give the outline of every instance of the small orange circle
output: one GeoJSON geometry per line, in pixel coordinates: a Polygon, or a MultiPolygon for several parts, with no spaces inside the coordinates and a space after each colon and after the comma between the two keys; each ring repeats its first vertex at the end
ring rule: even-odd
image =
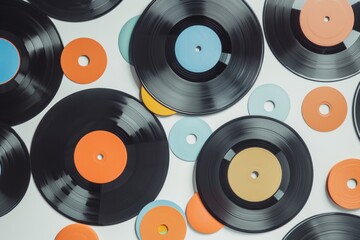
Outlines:
{"type": "Polygon", "coordinates": [[[331,170],[328,176],[327,183],[327,188],[329,195],[334,202],[341,207],[351,210],[360,209],[360,186],[357,186],[357,182],[360,183],[360,159],[349,159],[341,162],[335,165],[331,170]],[[356,184],[354,187],[350,188],[348,185],[348,181],[354,181],[356,184]]]}
{"type": "Polygon", "coordinates": [[[148,212],[144,216],[140,224],[140,230],[141,240],[183,240],[185,239],[187,227],[186,226],[186,222],[182,214],[174,208],[167,206],[160,206],[153,208],[148,212]]]}
{"type": "Polygon", "coordinates": [[[343,95],[337,90],[333,88],[329,87],[320,87],[315,89],[308,93],[303,102],[302,107],[302,114],[305,121],[309,126],[315,130],[322,132],[328,132],[337,129],[344,121],[346,117],[347,113],[347,103],[343,95]],[[329,112],[326,114],[322,114],[320,111],[320,107],[324,105],[329,108],[329,112]]]}
{"type": "Polygon", "coordinates": [[[349,35],[353,29],[355,18],[353,10],[348,0],[307,0],[300,14],[300,26],[305,36],[312,42],[317,45],[327,47],[336,45],[344,41],[349,35]]]}
{"type": "Polygon", "coordinates": [[[188,222],[193,229],[200,233],[207,234],[212,234],[220,230],[224,227],[224,225],[217,221],[207,210],[203,204],[200,198],[198,193],[195,193],[188,203],[186,210],[186,215],[188,222]]]}
{"type": "Polygon", "coordinates": [[[94,230],[93,231],[90,227],[80,224],[74,224],[67,226],[60,231],[55,238],[55,240],[99,240],[98,236],[97,235],[94,230]]]}
{"type": "Polygon", "coordinates": [[[122,140],[112,133],[105,131],[99,131],[101,130],[91,132],[82,137],[75,147],[74,156],[74,162],[77,170],[83,178],[91,182],[99,184],[109,183],[119,177],[123,172],[127,163],[127,150],[122,140]]]}
{"type": "Polygon", "coordinates": [[[72,81],[76,83],[82,84],[86,84],[91,83],[97,80],[102,76],[105,71],[107,64],[107,56],[104,48],[96,41],[92,39],[86,38],[80,38],[74,40],[67,45],[64,49],[61,56],[61,65],[65,75],[72,81]],[[79,63],[79,58],[84,57],[88,59],[88,64],[84,66],[79,63]]]}

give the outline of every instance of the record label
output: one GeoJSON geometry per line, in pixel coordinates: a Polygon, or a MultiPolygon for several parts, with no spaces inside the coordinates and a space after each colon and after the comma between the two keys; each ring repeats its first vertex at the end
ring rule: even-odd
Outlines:
{"type": "Polygon", "coordinates": [[[9,41],[3,38],[0,38],[0,53],[1,51],[0,60],[0,85],[6,83],[14,78],[18,72],[18,71],[20,67],[20,55],[18,50],[14,44],[13,44],[9,41]]]}

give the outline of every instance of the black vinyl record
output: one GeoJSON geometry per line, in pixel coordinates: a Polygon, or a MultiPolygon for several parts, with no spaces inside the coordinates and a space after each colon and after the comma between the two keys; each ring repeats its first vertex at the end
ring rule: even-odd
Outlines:
{"type": "MultiPolygon", "coordinates": [[[[306,203],[312,188],[313,170],[311,156],[303,140],[293,129],[281,122],[269,118],[256,116],[254,117],[244,117],[233,120],[220,127],[207,141],[198,156],[196,168],[196,185],[201,199],[208,211],[219,221],[229,227],[239,231],[254,233],[273,230],[285,224],[298,214],[306,203]],[[261,201],[250,201],[235,194],[229,183],[229,167],[234,158],[239,153],[250,148],[257,148],[269,152],[277,158],[282,177],[273,194],[261,201]]],[[[264,171],[256,174],[260,177],[265,175],[264,171]]],[[[236,169],[245,168],[245,164],[236,169]]],[[[241,183],[246,186],[245,182],[241,183]]]]}
{"type": "Polygon", "coordinates": [[[351,214],[339,213],[326,213],[311,217],[307,219],[300,223],[291,230],[282,240],[356,240],[360,239],[360,217],[351,214]]]}
{"type": "MultiPolygon", "coordinates": [[[[40,123],[34,136],[31,149],[32,169],[35,182],[39,190],[48,203],[56,210],[65,216],[75,221],[92,225],[110,225],[125,221],[137,215],[144,206],[155,199],[163,186],[167,173],[169,161],[169,151],[166,135],[158,119],[152,114],[136,99],[125,93],[107,89],[95,89],[81,91],[67,97],[56,104],[45,116],[40,123]],[[88,134],[98,131],[104,131],[122,141],[126,149],[127,155],[127,163],[121,175],[113,180],[102,184],[89,181],[79,172],[79,168],[75,165],[76,157],[76,150],[81,140],[88,134]]],[[[85,149],[85,153],[91,152],[106,139],[100,137],[92,148],[85,149]]],[[[92,164],[93,158],[80,159],[88,164],[92,164]]],[[[95,173],[102,173],[100,167],[95,173]]]]}
{"type": "Polygon", "coordinates": [[[356,91],[353,104],[353,117],[355,129],[359,138],[360,138],[360,84],[359,84],[356,91]]]}
{"type": "MultiPolygon", "coordinates": [[[[288,69],[294,73],[304,78],[311,80],[324,82],[339,81],[353,76],[359,73],[360,69],[360,25],[358,24],[360,15],[360,3],[358,2],[351,6],[355,17],[352,31],[347,38],[340,42],[333,45],[319,45],[308,39],[305,35],[300,23],[301,5],[305,2],[301,0],[266,0],[264,8],[263,21],[265,35],[270,48],[277,59],[288,69]]],[[[332,21],[329,17],[324,16],[324,21],[332,21]]],[[[329,1],[321,1],[325,3],[329,1]]]]}
{"type": "Polygon", "coordinates": [[[74,22],[78,22],[91,20],[102,16],[110,11],[118,5],[123,0],[29,0],[29,2],[51,17],[61,20],[65,21],[74,22]]]}
{"type": "Polygon", "coordinates": [[[30,160],[27,148],[21,139],[15,131],[6,125],[0,124],[0,217],[10,212],[14,208],[15,208],[22,199],[26,192],[30,181],[30,160]]]}
{"type": "Polygon", "coordinates": [[[241,0],[228,0],[220,3],[216,0],[205,1],[201,0],[153,0],[141,16],[135,28],[132,39],[131,56],[138,76],[143,85],[156,100],[176,112],[193,115],[213,113],[224,109],[234,104],[245,95],[255,82],[262,64],[264,47],[261,27],[255,15],[247,4],[241,0]],[[199,42],[197,47],[176,50],[182,34],[186,35],[191,41],[199,42]],[[211,54],[198,62],[192,54],[207,54],[207,49],[212,47],[212,43],[218,41],[218,57],[211,54]],[[188,51],[191,56],[192,61],[182,60],[186,63],[193,62],[194,64],[189,67],[183,65],[177,53],[181,54],[188,51]],[[208,60],[215,60],[213,65],[203,69],[201,65],[208,60]],[[193,65],[200,65],[201,69],[197,70],[192,69],[193,65]],[[190,33],[196,27],[204,31],[194,31],[190,33]]]}
{"type": "Polygon", "coordinates": [[[32,118],[44,109],[54,97],[60,85],[63,75],[60,65],[60,57],[63,47],[61,40],[57,31],[50,19],[27,3],[19,0],[10,0],[6,1],[0,1],[0,40],[14,46],[19,55],[19,68],[15,75],[8,81],[0,84],[0,121],[10,125],[14,125],[22,123],[32,118]]]}

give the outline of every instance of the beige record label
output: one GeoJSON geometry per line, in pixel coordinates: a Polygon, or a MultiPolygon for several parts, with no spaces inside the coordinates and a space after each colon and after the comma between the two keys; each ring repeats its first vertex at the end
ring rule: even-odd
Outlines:
{"type": "Polygon", "coordinates": [[[279,188],[282,178],[282,168],[276,156],[269,151],[265,149],[257,147],[251,147],[243,150],[235,155],[231,161],[228,171],[228,178],[229,184],[233,192],[240,198],[250,202],[259,202],[264,201],[274,195],[279,188]]]}

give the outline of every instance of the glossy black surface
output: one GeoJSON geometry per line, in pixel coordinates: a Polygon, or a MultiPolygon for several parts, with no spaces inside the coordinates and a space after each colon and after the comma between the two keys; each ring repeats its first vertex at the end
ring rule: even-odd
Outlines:
{"type": "Polygon", "coordinates": [[[69,96],[57,103],[45,116],[37,128],[31,147],[32,169],[35,182],[39,190],[48,203],[56,210],[70,219],[83,223],[94,225],[110,225],[125,221],[137,215],[144,206],[155,199],[163,186],[167,173],[169,161],[169,150],[166,136],[161,124],[142,104],[128,94],[118,91],[106,89],[94,89],[79,92],[69,96]],[[123,141],[127,150],[128,158],[125,170],[119,177],[110,183],[102,184],[95,184],[88,181],[81,176],[76,169],[74,162],[74,152],[76,145],[81,138],[88,133],[97,130],[105,130],[113,133],[123,141]]]}
{"type": "Polygon", "coordinates": [[[99,17],[107,13],[117,6],[122,0],[29,0],[29,2],[51,17],[61,20],[65,21],[74,22],[78,22],[91,20],[99,17]]]}
{"type": "Polygon", "coordinates": [[[277,228],[289,222],[303,207],[307,201],[312,188],[313,174],[312,160],[309,152],[304,142],[298,134],[293,129],[281,122],[269,118],[253,116],[255,117],[244,117],[233,120],[227,123],[214,132],[205,144],[198,157],[196,168],[196,184],[201,199],[208,211],[218,220],[227,226],[236,230],[253,233],[269,231],[277,228]],[[278,157],[282,168],[283,179],[279,189],[273,196],[264,202],[256,203],[250,203],[240,199],[234,195],[229,194],[229,187],[224,182],[226,172],[222,170],[224,163],[224,158],[230,149],[235,153],[250,147],[259,147],[264,148],[271,152],[278,157]]]}
{"type": "Polygon", "coordinates": [[[29,4],[19,0],[4,0],[0,2],[0,38],[6,39],[14,44],[17,48],[20,54],[20,68],[18,72],[12,80],[4,84],[0,85],[0,121],[10,125],[14,125],[22,123],[34,117],[44,109],[54,97],[61,83],[63,75],[60,65],[60,57],[63,47],[61,40],[55,27],[49,18],[34,8],[29,4]]]}
{"type": "Polygon", "coordinates": [[[358,86],[359,87],[357,87],[353,103],[353,117],[355,129],[360,140],[360,82],[358,86]]]}
{"type": "Polygon", "coordinates": [[[134,30],[132,42],[132,57],[135,68],[140,80],[144,86],[154,98],[167,107],[181,113],[195,115],[213,113],[224,109],[234,104],[245,95],[254,83],[261,68],[264,48],[261,27],[255,15],[246,3],[241,0],[229,0],[220,2],[216,0],[154,0],[148,7],[141,16],[134,30]],[[204,73],[192,73],[183,69],[174,57],[174,42],[181,31],[185,28],[194,25],[203,25],[211,28],[218,34],[222,44],[222,55],[220,60],[214,68],[204,73]]]}
{"type": "MultiPolygon", "coordinates": [[[[265,35],[270,48],[277,59],[287,68],[294,73],[300,76],[311,80],[327,82],[343,80],[359,73],[360,69],[360,37],[348,47],[344,42],[334,46],[326,47],[319,46],[309,41],[302,32],[299,21],[300,10],[293,8],[295,0],[266,0],[264,8],[263,21],[265,35]]],[[[356,2],[353,6],[355,17],[354,31],[359,31],[359,29],[357,21],[360,15],[360,4],[356,2]]]]}
{"type": "Polygon", "coordinates": [[[14,208],[15,208],[22,199],[26,192],[29,184],[30,176],[30,160],[27,148],[26,147],[22,140],[13,129],[8,126],[1,123],[0,126],[0,217],[10,212],[14,208]]]}
{"type": "Polygon", "coordinates": [[[282,240],[360,240],[360,217],[354,215],[342,213],[326,213],[311,217],[305,220],[293,228],[282,240]]]}

